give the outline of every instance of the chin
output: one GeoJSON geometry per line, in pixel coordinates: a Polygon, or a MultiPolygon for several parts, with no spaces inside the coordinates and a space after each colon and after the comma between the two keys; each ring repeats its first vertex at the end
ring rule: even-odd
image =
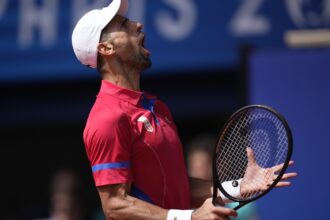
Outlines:
{"type": "Polygon", "coordinates": [[[152,66],[152,62],[150,58],[148,56],[147,60],[148,62],[147,63],[147,67],[145,68],[150,68],[152,66]]]}
{"type": "Polygon", "coordinates": [[[142,63],[144,63],[140,66],[142,66],[144,70],[150,68],[152,66],[152,62],[150,58],[148,57],[144,59],[142,63]]]}

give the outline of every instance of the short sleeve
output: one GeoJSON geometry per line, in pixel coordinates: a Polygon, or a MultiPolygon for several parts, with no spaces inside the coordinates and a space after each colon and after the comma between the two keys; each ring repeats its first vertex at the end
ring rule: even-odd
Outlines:
{"type": "Polygon", "coordinates": [[[132,182],[131,160],[132,144],[131,124],[129,119],[126,115],[109,114],[101,113],[105,111],[100,111],[96,113],[92,111],[86,125],[83,136],[87,155],[89,159],[95,183],[96,186],[100,186],[112,184],[124,183],[128,183],[132,182]]]}

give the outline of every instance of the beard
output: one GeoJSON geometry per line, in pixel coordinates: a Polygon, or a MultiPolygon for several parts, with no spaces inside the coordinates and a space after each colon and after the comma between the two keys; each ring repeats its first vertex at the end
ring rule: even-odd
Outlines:
{"type": "Polygon", "coordinates": [[[143,59],[145,60],[142,62],[141,63],[143,67],[143,70],[150,68],[152,66],[152,62],[150,58],[151,57],[147,57],[143,59]]]}
{"type": "Polygon", "coordinates": [[[120,63],[121,63],[125,66],[135,71],[141,72],[151,67],[152,63],[150,57],[150,52],[145,48],[144,48],[143,44],[141,45],[126,44],[125,46],[117,47],[115,46],[114,50],[117,50],[117,57],[120,63]]]}
{"type": "Polygon", "coordinates": [[[140,51],[137,53],[132,53],[124,62],[129,66],[134,69],[142,72],[142,71],[147,69],[151,67],[152,66],[152,62],[150,58],[150,56],[146,56],[145,54],[140,51]]]}

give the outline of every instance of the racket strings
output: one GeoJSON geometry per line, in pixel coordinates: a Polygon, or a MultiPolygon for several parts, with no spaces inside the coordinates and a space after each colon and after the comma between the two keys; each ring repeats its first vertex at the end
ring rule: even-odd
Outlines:
{"type": "MultiPolygon", "coordinates": [[[[225,172],[218,173],[219,179],[223,180],[222,181],[222,182],[237,179],[239,179],[242,173],[244,173],[245,168],[240,165],[241,164],[235,163],[235,162],[238,156],[238,155],[242,155],[242,150],[239,146],[239,145],[241,141],[238,141],[237,134],[238,133],[241,126],[239,123],[233,123],[233,125],[229,127],[228,128],[228,132],[222,137],[224,141],[225,145],[225,147],[230,146],[231,150],[227,150],[223,149],[220,155],[219,153],[217,159],[217,170],[220,171],[220,170],[225,172]],[[235,170],[235,172],[231,171],[235,170]]],[[[242,118],[242,124],[247,123],[246,119],[242,118]]]]}
{"type": "MultiPolygon", "coordinates": [[[[257,196],[269,187],[273,183],[276,178],[276,173],[268,169],[269,168],[279,164],[284,163],[288,149],[288,139],[286,130],[281,121],[272,113],[263,109],[253,109],[244,112],[227,124],[227,126],[220,139],[216,152],[216,164],[218,180],[221,183],[228,181],[241,179],[245,176],[249,162],[246,149],[251,148],[253,152],[253,161],[250,157],[250,162],[257,171],[252,171],[256,174],[248,181],[249,188],[254,190],[252,190],[243,194],[244,199],[250,199],[257,196]]],[[[236,195],[230,195],[233,197],[236,195]]]]}

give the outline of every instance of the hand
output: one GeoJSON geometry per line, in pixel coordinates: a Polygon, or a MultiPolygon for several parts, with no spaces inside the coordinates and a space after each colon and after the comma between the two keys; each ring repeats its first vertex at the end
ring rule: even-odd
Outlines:
{"type": "MultiPolygon", "coordinates": [[[[246,151],[247,151],[248,162],[247,169],[241,183],[240,189],[242,197],[248,197],[253,194],[267,190],[269,187],[277,177],[276,173],[281,170],[284,164],[277,165],[270,168],[264,168],[260,167],[257,163],[252,149],[247,147],[246,151]]],[[[292,178],[297,176],[297,173],[293,172],[289,173],[285,173],[275,187],[283,187],[290,186],[292,182],[286,181],[292,178]]],[[[289,166],[293,165],[293,161],[289,161],[289,166]]]]}
{"type": "MultiPolygon", "coordinates": [[[[192,213],[192,220],[228,220],[229,218],[229,216],[236,217],[237,217],[237,213],[233,209],[227,208],[220,206],[214,206],[210,197],[209,199],[208,199],[204,202],[202,206],[192,213]]],[[[221,205],[225,205],[219,197],[219,204],[221,205]]]]}

